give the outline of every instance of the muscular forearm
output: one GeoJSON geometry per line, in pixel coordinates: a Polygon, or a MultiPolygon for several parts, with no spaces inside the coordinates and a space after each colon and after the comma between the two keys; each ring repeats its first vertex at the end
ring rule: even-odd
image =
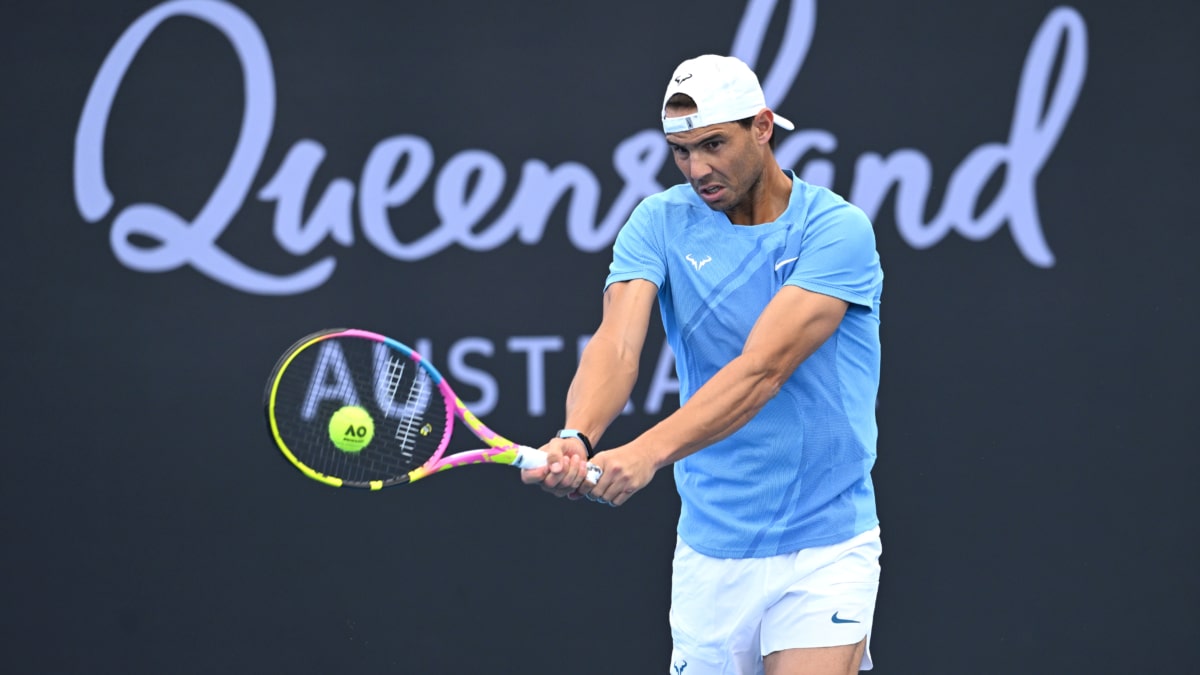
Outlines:
{"type": "Polygon", "coordinates": [[[636,382],[638,372],[639,354],[631,352],[601,333],[597,333],[584,349],[577,372],[568,391],[566,406],[566,427],[582,430],[596,446],[603,433],[624,407],[636,382]]]}
{"type": "Polygon", "coordinates": [[[578,429],[587,435],[595,447],[609,425],[623,409],[636,382],[641,354],[646,335],[650,312],[656,297],[657,287],[644,279],[611,284],[604,295],[604,317],[600,326],[583,351],[577,371],[568,392],[566,410],[568,428],[578,429]]]}
{"type": "Polygon", "coordinates": [[[635,442],[652,457],[656,467],[661,468],[723,439],[742,427],[759,412],[778,391],[787,375],[752,357],[742,355],[727,364],[691,397],[685,405],[640,436],[635,442]]]}

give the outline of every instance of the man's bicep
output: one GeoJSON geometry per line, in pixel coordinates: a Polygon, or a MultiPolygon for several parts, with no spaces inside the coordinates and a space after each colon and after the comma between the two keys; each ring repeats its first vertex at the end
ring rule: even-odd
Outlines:
{"type": "Polygon", "coordinates": [[[593,339],[600,337],[639,355],[648,330],[649,319],[657,296],[657,286],[649,281],[640,279],[610,283],[604,294],[603,318],[599,329],[593,339]]]}

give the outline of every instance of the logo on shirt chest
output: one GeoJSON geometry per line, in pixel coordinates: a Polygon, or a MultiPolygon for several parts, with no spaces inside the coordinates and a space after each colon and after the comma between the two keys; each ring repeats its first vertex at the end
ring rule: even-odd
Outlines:
{"type": "Polygon", "coordinates": [[[710,255],[701,260],[697,260],[692,254],[688,254],[684,257],[693,266],[695,270],[699,271],[703,266],[712,260],[712,256],[710,255]]]}
{"type": "Polygon", "coordinates": [[[777,271],[783,267],[798,260],[798,256],[782,260],[777,263],[774,268],[777,271]]]}

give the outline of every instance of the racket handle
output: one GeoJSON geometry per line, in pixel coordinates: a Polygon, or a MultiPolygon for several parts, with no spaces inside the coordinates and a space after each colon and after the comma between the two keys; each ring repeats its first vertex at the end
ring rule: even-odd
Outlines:
{"type": "MultiPolygon", "coordinates": [[[[515,467],[525,469],[538,468],[546,465],[548,460],[547,454],[541,450],[526,446],[519,446],[516,457],[512,463],[515,467]]],[[[601,468],[589,462],[587,466],[586,480],[592,484],[596,484],[604,472],[601,468]]]]}

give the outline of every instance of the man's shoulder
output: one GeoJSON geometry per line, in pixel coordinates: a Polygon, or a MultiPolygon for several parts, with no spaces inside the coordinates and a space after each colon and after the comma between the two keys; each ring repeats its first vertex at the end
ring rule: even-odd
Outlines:
{"type": "Polygon", "coordinates": [[[848,222],[871,229],[871,223],[866,213],[829,187],[805,182],[793,176],[793,190],[792,203],[802,205],[801,210],[809,221],[817,220],[832,221],[841,223],[848,222]]]}
{"type": "Polygon", "coordinates": [[[806,203],[828,206],[850,205],[845,199],[831,188],[818,184],[806,182],[789,171],[788,173],[792,178],[792,199],[802,201],[806,203]]]}

